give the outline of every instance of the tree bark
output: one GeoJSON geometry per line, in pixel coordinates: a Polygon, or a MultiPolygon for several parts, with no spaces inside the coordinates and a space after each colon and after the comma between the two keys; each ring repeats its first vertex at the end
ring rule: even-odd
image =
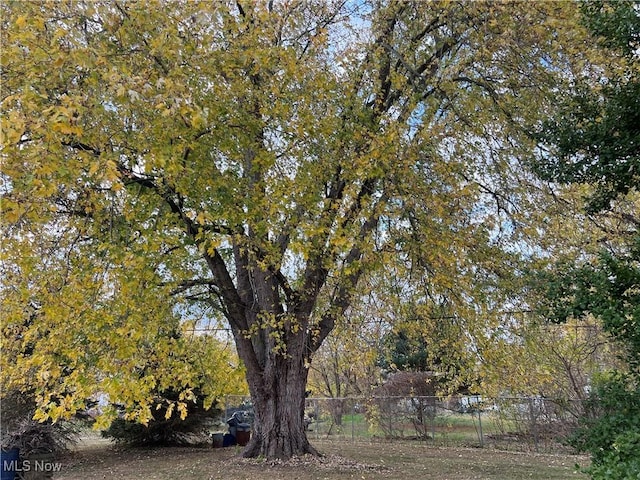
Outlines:
{"type": "Polygon", "coordinates": [[[308,371],[302,360],[303,355],[277,355],[269,354],[265,371],[262,376],[257,372],[248,372],[247,377],[252,395],[255,417],[251,439],[243,453],[243,457],[258,457],[287,459],[293,456],[308,454],[318,455],[307,439],[304,422],[305,395],[308,371]]]}

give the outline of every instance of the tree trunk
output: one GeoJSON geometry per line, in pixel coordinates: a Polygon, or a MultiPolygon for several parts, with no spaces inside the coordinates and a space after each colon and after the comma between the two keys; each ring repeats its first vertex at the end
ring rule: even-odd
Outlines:
{"type": "Polygon", "coordinates": [[[269,354],[266,367],[262,375],[257,372],[248,372],[247,377],[252,395],[255,417],[251,439],[243,453],[243,457],[258,457],[287,459],[296,455],[311,454],[318,455],[317,451],[312,447],[307,439],[304,422],[305,395],[308,372],[301,355],[284,355],[269,354]]]}

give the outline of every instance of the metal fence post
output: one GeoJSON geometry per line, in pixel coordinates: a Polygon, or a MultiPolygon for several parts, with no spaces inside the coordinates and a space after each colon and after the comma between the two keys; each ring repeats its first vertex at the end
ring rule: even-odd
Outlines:
{"type": "Polygon", "coordinates": [[[315,413],[316,429],[315,427],[316,433],[316,439],[320,439],[319,438],[320,419],[319,414],[318,399],[314,399],[314,407],[315,413]]]}
{"type": "Polygon", "coordinates": [[[355,440],[355,404],[352,400],[351,405],[351,432],[352,442],[356,441],[355,440]]]}
{"type": "Polygon", "coordinates": [[[539,450],[539,443],[537,427],[536,417],[534,409],[534,405],[533,398],[529,396],[529,405],[531,425],[531,429],[533,436],[535,451],[538,452],[539,450]]]}
{"type": "Polygon", "coordinates": [[[433,414],[431,417],[431,426],[432,440],[435,445],[436,433],[435,426],[435,422],[437,414],[437,399],[435,396],[433,399],[433,414]]]}
{"type": "Polygon", "coordinates": [[[478,416],[479,434],[480,448],[484,448],[484,443],[483,432],[481,415],[482,409],[478,407],[478,416]]]}

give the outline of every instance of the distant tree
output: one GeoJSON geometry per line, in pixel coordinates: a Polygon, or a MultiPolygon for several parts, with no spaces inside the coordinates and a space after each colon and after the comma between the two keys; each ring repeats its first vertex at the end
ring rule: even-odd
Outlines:
{"type": "Polygon", "coordinates": [[[418,371],[427,371],[429,366],[426,341],[421,337],[410,337],[406,329],[398,328],[397,330],[387,335],[386,339],[389,346],[389,359],[383,358],[380,364],[384,367],[391,368],[395,368],[399,370],[418,371]]]}
{"type": "Polygon", "coordinates": [[[465,332],[464,325],[456,315],[447,315],[446,309],[430,309],[418,306],[408,307],[408,317],[397,321],[383,339],[384,347],[378,364],[388,372],[400,371],[428,373],[432,375],[431,384],[434,392],[447,393],[468,391],[474,382],[474,364],[476,360],[469,346],[469,332],[465,332]]]}
{"type": "Polygon", "coordinates": [[[587,398],[594,380],[607,371],[624,363],[617,357],[618,345],[604,330],[600,321],[589,315],[557,324],[539,320],[532,313],[526,314],[531,318],[514,322],[510,329],[504,330],[502,339],[497,340],[485,353],[488,357],[483,363],[481,370],[483,394],[495,396],[508,392],[513,395],[531,396],[535,395],[561,402],[576,418],[584,411],[582,401],[587,398]]]}

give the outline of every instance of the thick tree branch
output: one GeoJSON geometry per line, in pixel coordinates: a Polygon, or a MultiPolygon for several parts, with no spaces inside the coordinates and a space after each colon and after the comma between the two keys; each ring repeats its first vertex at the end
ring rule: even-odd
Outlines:
{"type": "Polygon", "coordinates": [[[96,158],[100,157],[102,151],[96,147],[94,147],[85,143],[74,140],[70,141],[62,141],[61,143],[63,146],[75,149],[92,153],[96,158]]]}
{"type": "MultiPolygon", "coordinates": [[[[351,304],[357,284],[364,271],[363,266],[356,266],[356,262],[360,261],[364,254],[361,246],[378,226],[380,216],[377,208],[375,208],[369,219],[362,225],[356,242],[347,255],[343,263],[343,267],[351,269],[350,273],[342,277],[335,289],[332,298],[331,307],[322,316],[318,324],[318,333],[308,337],[305,351],[312,353],[316,351],[322,344],[325,339],[331,332],[335,326],[337,318],[343,314],[351,304]]],[[[386,197],[383,196],[379,201],[377,206],[386,201],[386,197]]]]}
{"type": "Polygon", "coordinates": [[[202,255],[214,277],[214,281],[222,296],[229,315],[228,319],[230,323],[240,329],[246,328],[246,323],[244,319],[244,305],[237,291],[232,278],[227,269],[224,260],[220,255],[217,249],[208,249],[204,244],[205,240],[199,234],[203,227],[187,215],[176,198],[176,194],[171,187],[164,183],[160,186],[151,178],[136,174],[122,164],[118,164],[117,168],[125,182],[134,183],[154,191],[169,207],[172,212],[178,216],[182,223],[185,232],[198,246],[202,246],[202,255]]]}
{"type": "MultiPolygon", "coordinates": [[[[208,279],[192,279],[190,280],[185,280],[178,282],[177,286],[171,291],[171,295],[176,295],[184,292],[194,287],[201,286],[213,287],[217,289],[217,285],[214,280],[208,279]]],[[[161,284],[161,286],[167,285],[171,285],[174,283],[165,283],[167,282],[161,284]]]]}
{"type": "Polygon", "coordinates": [[[378,71],[378,80],[379,84],[373,104],[373,109],[374,117],[378,117],[389,108],[389,101],[392,86],[391,77],[391,59],[389,53],[389,46],[393,44],[392,39],[395,27],[398,21],[399,16],[408,5],[404,2],[397,3],[397,10],[382,20],[382,25],[378,35],[374,44],[374,52],[383,48],[387,53],[384,57],[378,71]]]}

